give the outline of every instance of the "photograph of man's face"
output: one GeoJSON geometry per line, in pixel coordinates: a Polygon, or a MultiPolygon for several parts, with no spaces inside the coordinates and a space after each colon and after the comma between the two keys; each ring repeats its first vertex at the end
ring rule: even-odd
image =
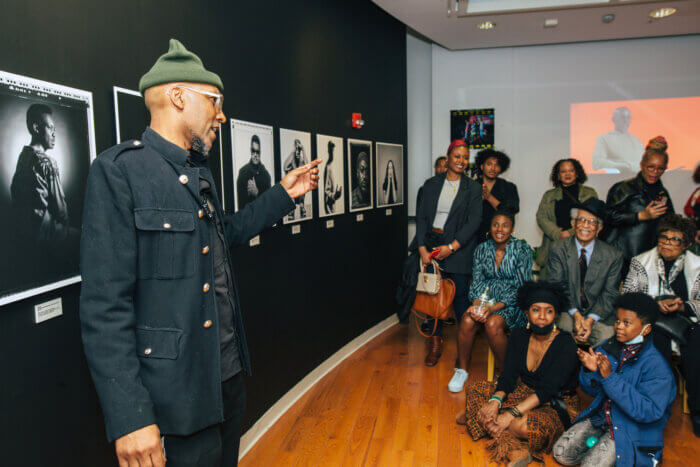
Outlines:
{"type": "Polygon", "coordinates": [[[365,152],[361,152],[358,156],[358,161],[356,170],[356,174],[358,186],[364,195],[368,195],[367,194],[369,187],[369,170],[368,157],[365,152]]]}
{"type": "Polygon", "coordinates": [[[34,121],[29,122],[29,130],[32,136],[32,140],[44,147],[44,150],[53,149],[55,145],[56,135],[56,131],[55,122],[50,110],[46,105],[36,104],[31,107],[40,107],[39,111],[35,111],[30,107],[28,114],[28,120],[33,119],[34,121]]]}
{"type": "Polygon", "coordinates": [[[260,161],[261,150],[259,138],[255,134],[251,140],[251,162],[255,165],[259,165],[260,161]]]}

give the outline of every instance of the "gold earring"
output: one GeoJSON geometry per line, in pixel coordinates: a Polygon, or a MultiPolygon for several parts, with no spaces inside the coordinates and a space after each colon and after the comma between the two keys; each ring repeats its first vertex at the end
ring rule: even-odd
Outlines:
{"type": "Polygon", "coordinates": [[[553,332],[556,332],[557,328],[556,324],[554,324],[553,327],[553,332]]]}
{"type": "Polygon", "coordinates": [[[529,330],[530,328],[530,323],[529,320],[526,326],[526,329],[529,330]]]}

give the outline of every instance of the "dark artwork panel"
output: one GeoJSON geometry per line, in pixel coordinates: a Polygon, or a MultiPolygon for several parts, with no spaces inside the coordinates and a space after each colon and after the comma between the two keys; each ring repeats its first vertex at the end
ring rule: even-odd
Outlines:
{"type": "Polygon", "coordinates": [[[350,212],[372,209],[373,205],[373,196],[372,143],[368,141],[352,140],[348,140],[348,179],[350,191],[349,196],[350,208],[350,212]]]}
{"type": "Polygon", "coordinates": [[[90,145],[91,135],[90,109],[87,94],[84,98],[69,97],[59,86],[19,77],[0,81],[0,159],[0,210],[11,228],[0,229],[0,255],[11,267],[0,268],[0,300],[11,301],[16,294],[30,294],[39,287],[51,286],[79,275],[79,245],[84,193],[92,153],[90,145]]]}
{"type": "Polygon", "coordinates": [[[491,108],[487,109],[451,110],[450,116],[451,140],[460,139],[464,139],[468,144],[470,149],[481,149],[494,147],[495,109],[491,108]]]}
{"type": "Polygon", "coordinates": [[[115,100],[116,112],[118,117],[117,124],[117,143],[134,139],[140,139],[143,132],[150,122],[150,115],[144,104],[144,98],[138,93],[134,94],[119,89],[115,89],[115,100]]]}

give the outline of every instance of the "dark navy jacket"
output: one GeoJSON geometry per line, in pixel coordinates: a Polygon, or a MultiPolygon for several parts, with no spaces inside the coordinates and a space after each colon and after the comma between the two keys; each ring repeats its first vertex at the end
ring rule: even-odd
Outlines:
{"type": "Polygon", "coordinates": [[[607,397],[612,400],[612,421],[615,439],[616,463],[617,467],[632,466],[654,466],[653,458],[660,462],[663,445],[663,430],[670,416],[672,403],[676,393],[676,385],[672,371],[663,357],[654,346],[650,334],[646,339],[638,359],[632,363],[626,363],[620,372],[615,371],[619,364],[621,345],[614,337],[595,349],[608,357],[613,371],[608,377],[603,379],[598,371],[594,372],[588,371],[582,366],[579,376],[579,380],[582,390],[595,398],[591,405],[578,416],[575,423],[595,413],[607,397]]]}
{"type": "MultiPolygon", "coordinates": [[[[107,437],[110,442],[135,430],[155,423],[164,434],[186,435],[223,421],[219,332],[214,287],[213,256],[209,249],[216,228],[200,210],[199,169],[186,166],[187,152],[147,128],[141,141],[129,141],[108,149],[97,157],[90,170],[85,199],[81,246],[81,265],[82,283],[80,313],[85,353],[105,417],[107,437]]],[[[212,200],[225,226],[225,234],[229,247],[244,243],[293,209],[294,203],[282,186],[276,185],[234,215],[224,215],[217,199],[212,200]]],[[[250,362],[236,290],[234,321],[242,366],[250,374],[250,362]]]]}

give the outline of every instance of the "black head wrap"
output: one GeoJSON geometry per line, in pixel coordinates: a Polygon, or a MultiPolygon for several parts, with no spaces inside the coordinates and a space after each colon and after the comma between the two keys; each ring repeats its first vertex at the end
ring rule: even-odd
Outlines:
{"type": "Polygon", "coordinates": [[[547,303],[553,306],[557,314],[568,309],[569,301],[563,287],[559,284],[543,281],[536,282],[530,281],[523,284],[518,291],[518,304],[521,309],[526,312],[533,303],[547,303]]]}

